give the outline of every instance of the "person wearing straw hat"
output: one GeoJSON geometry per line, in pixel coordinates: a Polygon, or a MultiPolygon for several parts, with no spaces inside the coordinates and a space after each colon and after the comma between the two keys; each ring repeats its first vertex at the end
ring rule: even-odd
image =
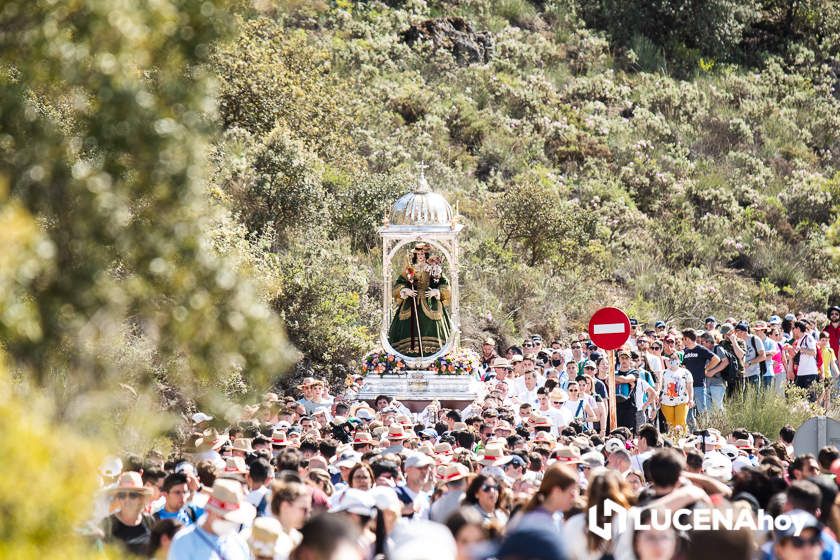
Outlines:
{"type": "Polygon", "coordinates": [[[277,553],[277,548],[278,540],[282,532],[282,527],[280,523],[277,519],[270,517],[259,517],[254,522],[248,542],[251,551],[253,555],[254,560],[275,560],[277,553]]]}
{"type": "Polygon", "coordinates": [[[231,449],[233,456],[245,458],[249,454],[254,452],[254,449],[252,447],[252,440],[248,438],[238,438],[234,440],[231,449]]]}
{"type": "Polygon", "coordinates": [[[382,454],[390,454],[388,453],[397,454],[402,453],[405,449],[404,444],[407,437],[403,425],[396,423],[392,423],[389,428],[387,435],[389,446],[382,450],[382,454]]]}
{"type": "Polygon", "coordinates": [[[118,479],[116,485],[108,489],[108,493],[119,507],[118,511],[105,518],[102,529],[105,543],[120,543],[125,549],[134,554],[145,555],[149,544],[154,520],[149,514],[144,512],[145,506],[151,494],[151,489],[143,485],[140,473],[132,471],[128,471],[121,474],[118,479]]]}
{"type": "Polygon", "coordinates": [[[177,534],[171,545],[168,560],[191,560],[202,559],[249,560],[250,554],[247,543],[239,534],[240,526],[251,523],[255,516],[255,508],[244,500],[240,483],[229,479],[217,479],[214,483],[206,508],[206,514],[199,523],[186,528],[177,534]]]}
{"type": "Polygon", "coordinates": [[[195,462],[206,460],[217,462],[223,459],[218,451],[228,442],[227,436],[219,433],[216,429],[208,429],[203,432],[200,437],[195,440],[194,445],[195,449],[194,458],[195,462]]]}
{"type": "Polygon", "coordinates": [[[460,508],[461,501],[466,492],[466,480],[470,473],[466,466],[460,463],[450,463],[443,468],[441,473],[440,480],[444,487],[444,491],[440,497],[432,504],[430,511],[430,519],[435,522],[444,523],[449,517],[449,516],[460,508]]]}

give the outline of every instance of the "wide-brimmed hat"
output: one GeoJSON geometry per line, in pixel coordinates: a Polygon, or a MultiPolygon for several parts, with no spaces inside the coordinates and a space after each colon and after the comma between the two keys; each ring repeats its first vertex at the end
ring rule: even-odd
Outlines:
{"type": "Polygon", "coordinates": [[[238,481],[221,478],[217,478],[213,485],[211,494],[204,509],[222,516],[225,520],[240,524],[250,523],[254,518],[256,514],[254,506],[245,501],[242,490],[242,486],[238,481]]]}
{"type": "Polygon", "coordinates": [[[569,398],[568,393],[558,387],[550,392],[548,396],[550,401],[555,402],[566,402],[569,398]]]}
{"type": "Polygon", "coordinates": [[[196,439],[194,443],[195,450],[198,452],[211,451],[217,450],[226,444],[229,440],[227,435],[220,434],[214,429],[210,429],[203,432],[202,436],[196,439]]]}
{"type": "Polygon", "coordinates": [[[354,436],[352,444],[354,446],[368,445],[372,445],[375,443],[372,436],[369,432],[365,431],[357,431],[354,436]]]}
{"type": "Polygon", "coordinates": [[[431,457],[434,457],[434,451],[431,443],[427,441],[419,445],[416,450],[420,453],[426,454],[431,457]]]}
{"type": "Polygon", "coordinates": [[[548,443],[552,444],[556,443],[556,437],[549,432],[545,431],[540,431],[535,434],[534,441],[536,443],[548,443]]]}
{"type": "Polygon", "coordinates": [[[504,447],[497,445],[488,445],[483,451],[484,454],[479,462],[485,466],[499,466],[507,464],[512,460],[512,456],[506,455],[504,453],[504,447]]]}
{"type": "Polygon", "coordinates": [[[450,483],[468,477],[470,473],[469,469],[465,466],[463,464],[455,462],[456,463],[451,463],[442,468],[440,475],[440,481],[444,483],[450,483]]]}
{"type": "Polygon", "coordinates": [[[406,439],[406,435],[405,430],[403,425],[398,423],[392,423],[389,427],[387,435],[387,440],[402,440],[406,439]]]}
{"type": "Polygon", "coordinates": [[[453,455],[453,450],[452,445],[448,442],[440,442],[434,445],[434,453],[437,455],[453,455]]]}
{"type": "Polygon", "coordinates": [[[512,369],[512,365],[510,361],[506,358],[499,357],[494,359],[491,363],[491,368],[497,368],[512,369]]]}
{"type": "Polygon", "coordinates": [[[252,447],[252,440],[248,438],[238,438],[234,440],[231,449],[235,451],[239,451],[247,453],[251,453],[254,451],[252,447]]]}
{"type": "Polygon", "coordinates": [[[562,463],[567,463],[571,464],[576,463],[582,463],[580,451],[576,446],[558,446],[553,453],[556,461],[562,463]]]}
{"type": "Polygon", "coordinates": [[[283,529],[281,523],[274,517],[262,516],[256,518],[251,529],[251,534],[248,543],[255,557],[276,557],[278,552],[278,540],[283,533],[283,529]]]}
{"type": "Polygon", "coordinates": [[[287,432],[279,430],[274,430],[272,434],[272,446],[278,447],[282,447],[290,445],[288,438],[287,432]]]}
{"type": "Polygon", "coordinates": [[[141,474],[134,471],[127,471],[120,474],[120,475],[115,486],[108,488],[107,492],[112,495],[123,492],[138,493],[145,495],[149,495],[152,493],[151,488],[144,486],[141,474]]]}
{"type": "Polygon", "coordinates": [[[226,474],[243,475],[248,473],[248,467],[245,462],[244,458],[240,457],[226,457],[225,460],[226,464],[223,472],[226,474]]]}

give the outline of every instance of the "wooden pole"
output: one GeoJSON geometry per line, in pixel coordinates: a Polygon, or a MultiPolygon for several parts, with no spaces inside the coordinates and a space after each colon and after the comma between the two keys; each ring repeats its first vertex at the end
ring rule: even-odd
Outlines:
{"type": "Polygon", "coordinates": [[[608,377],[609,385],[608,389],[609,391],[609,419],[610,431],[615,430],[617,426],[616,399],[615,363],[615,352],[611,350],[608,352],[609,364],[609,379],[608,377]]]}

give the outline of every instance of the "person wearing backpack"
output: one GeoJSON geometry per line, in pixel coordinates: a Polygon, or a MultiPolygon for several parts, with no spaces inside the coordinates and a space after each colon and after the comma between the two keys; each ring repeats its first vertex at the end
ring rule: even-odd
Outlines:
{"type": "Polygon", "coordinates": [[[748,324],[744,322],[740,322],[735,327],[736,336],[745,343],[745,349],[744,363],[745,365],[744,378],[746,382],[756,387],[760,387],[760,381],[767,367],[766,360],[767,360],[766,353],[763,342],[756,336],[750,333],[750,328],[748,324]]]}
{"type": "Polygon", "coordinates": [[[733,371],[730,367],[733,361],[737,361],[737,359],[726,351],[720,344],[722,337],[716,330],[712,332],[704,332],[699,338],[701,345],[709,350],[721,360],[718,364],[706,372],[706,383],[707,403],[710,410],[722,410],[724,406],[723,402],[727,388],[727,383],[733,373],[737,375],[738,370],[736,366],[733,371]]]}
{"type": "Polygon", "coordinates": [[[719,344],[724,351],[726,351],[729,362],[728,370],[722,373],[722,375],[727,384],[726,396],[730,398],[743,392],[744,380],[743,374],[744,370],[743,365],[743,360],[745,353],[742,345],[734,332],[734,327],[730,324],[724,324],[720,326],[721,340],[719,344]]]}
{"type": "Polygon", "coordinates": [[[631,355],[627,350],[622,350],[618,352],[619,368],[615,375],[616,420],[617,426],[628,428],[631,432],[635,434],[637,429],[637,412],[635,391],[638,379],[638,371],[632,366],[631,355]]]}

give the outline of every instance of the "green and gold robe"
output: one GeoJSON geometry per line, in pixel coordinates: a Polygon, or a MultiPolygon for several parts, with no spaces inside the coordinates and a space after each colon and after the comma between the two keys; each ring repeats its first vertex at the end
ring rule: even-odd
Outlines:
{"type": "Polygon", "coordinates": [[[392,288],[397,309],[389,329],[388,338],[391,345],[397,352],[410,357],[420,357],[422,344],[422,356],[428,356],[440,350],[449,338],[451,327],[448,309],[451,299],[451,292],[446,278],[441,276],[436,287],[440,292],[440,299],[425,297],[425,292],[430,286],[430,277],[428,271],[416,271],[413,285],[401,274],[392,288]],[[409,297],[403,300],[399,291],[404,288],[417,290],[416,298],[409,297]],[[420,333],[418,337],[418,326],[420,333]],[[417,313],[415,318],[415,308],[417,313]]]}

